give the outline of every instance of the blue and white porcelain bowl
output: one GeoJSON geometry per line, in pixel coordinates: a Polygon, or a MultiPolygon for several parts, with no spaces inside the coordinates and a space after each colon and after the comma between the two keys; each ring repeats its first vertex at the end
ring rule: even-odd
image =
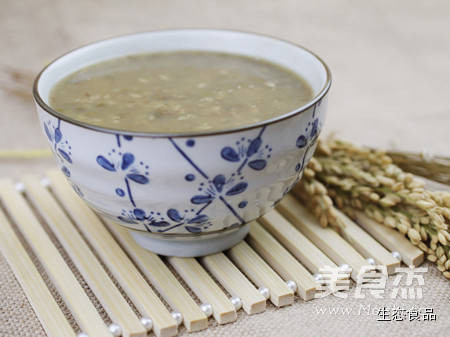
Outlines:
{"type": "Polygon", "coordinates": [[[239,242],[248,232],[248,224],[270,210],[300,179],[304,168],[313,154],[318,136],[325,120],[327,96],[331,81],[329,69],[322,60],[308,50],[294,44],[261,35],[233,31],[188,29],[160,31],[123,36],[88,45],[60,57],[45,68],[35,80],[34,91],[40,122],[60,168],[78,194],[98,213],[130,229],[135,240],[145,248],[164,255],[199,256],[223,250],[239,242]],[[49,106],[49,93],[53,86],[62,78],[88,65],[109,59],[131,54],[174,50],[196,50],[226,52],[261,58],[281,65],[304,77],[313,88],[314,97],[309,103],[279,117],[230,130],[179,134],[129,132],[89,125],[65,116],[49,106]]]}

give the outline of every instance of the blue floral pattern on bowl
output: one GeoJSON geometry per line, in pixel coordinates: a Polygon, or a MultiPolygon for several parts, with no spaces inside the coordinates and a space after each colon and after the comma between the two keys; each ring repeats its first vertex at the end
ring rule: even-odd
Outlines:
{"type": "Polygon", "coordinates": [[[72,153],[71,152],[72,148],[70,145],[68,140],[64,138],[63,133],[61,129],[61,120],[56,118],[56,126],[52,124],[52,120],[48,120],[43,123],[43,128],[46,135],[51,145],[52,150],[60,165],[61,170],[66,177],[70,177],[71,173],[69,167],[73,162],[71,157],[72,153]]]}
{"type": "Polygon", "coordinates": [[[323,104],[320,100],[305,112],[275,123],[252,129],[223,134],[194,137],[147,137],[105,133],[83,128],[60,120],[39,109],[44,129],[61,169],[71,182],[76,193],[102,214],[128,227],[153,233],[196,235],[238,227],[253,220],[271,209],[299,180],[305,166],[313,154],[325,115],[323,104]]]}
{"type": "Polygon", "coordinates": [[[125,186],[119,186],[114,189],[115,193],[120,197],[124,197],[127,196],[131,204],[136,208],[136,204],[133,198],[131,184],[133,183],[143,185],[150,183],[149,182],[148,174],[149,176],[149,166],[145,165],[143,161],[138,162],[134,154],[129,152],[125,152],[121,151],[121,136],[126,141],[132,141],[133,137],[125,135],[126,136],[116,135],[117,148],[113,148],[107,155],[97,155],[96,160],[97,164],[107,171],[118,173],[122,177],[125,186]]]}

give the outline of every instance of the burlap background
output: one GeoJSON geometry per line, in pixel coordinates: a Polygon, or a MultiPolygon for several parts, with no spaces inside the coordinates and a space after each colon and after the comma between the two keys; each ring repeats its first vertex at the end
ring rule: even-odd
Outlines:
{"type": "MultiPolygon", "coordinates": [[[[31,79],[45,64],[66,51],[91,41],[129,32],[178,27],[203,27],[226,28],[260,32],[281,37],[305,45],[323,57],[332,69],[334,80],[330,96],[330,106],[326,132],[334,132],[343,137],[369,145],[418,151],[424,149],[444,155],[450,155],[450,98],[448,91],[450,44],[448,40],[450,5],[446,0],[416,1],[387,1],[365,2],[348,0],[288,1],[241,1],[235,0],[221,1],[138,1],[2,0],[0,8],[0,104],[0,150],[13,149],[45,148],[46,143],[39,130],[33,109],[30,93],[31,79]]],[[[249,317],[241,312],[236,323],[216,328],[211,320],[211,328],[195,335],[239,336],[347,336],[351,334],[358,336],[450,336],[450,284],[430,265],[430,272],[426,275],[423,300],[375,300],[370,297],[364,300],[327,298],[306,303],[298,301],[292,306],[280,309],[270,306],[265,313],[249,317]],[[394,305],[408,310],[412,306],[433,308],[437,316],[437,322],[377,322],[377,316],[317,315],[316,308],[349,307],[358,312],[360,305],[377,307],[394,305]]],[[[4,258],[0,254],[0,337],[46,336],[4,258]]],[[[40,172],[54,164],[52,159],[25,161],[0,159],[0,177],[20,177],[23,173],[40,172]]]]}

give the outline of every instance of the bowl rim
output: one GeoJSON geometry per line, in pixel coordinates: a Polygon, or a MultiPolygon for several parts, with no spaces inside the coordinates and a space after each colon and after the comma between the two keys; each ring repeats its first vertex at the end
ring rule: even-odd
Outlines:
{"type": "Polygon", "coordinates": [[[167,29],[153,30],[135,33],[130,33],[99,40],[85,44],[69,51],[54,59],[39,72],[34,81],[32,91],[34,100],[38,106],[48,113],[59,119],[71,124],[88,129],[105,133],[120,135],[127,135],[137,137],[162,138],[175,138],[198,137],[227,134],[237,132],[249,130],[262,127],[279,122],[300,114],[306,111],[326,96],[330,88],[332,80],[331,71],[325,62],[315,53],[299,44],[266,34],[229,29],[188,28],[181,29],[176,27],[175,29],[167,29]],[[324,85],[319,91],[308,103],[282,115],[267,119],[254,123],[233,128],[198,132],[163,132],[159,133],[153,132],[141,132],[110,128],[95,125],[87,123],[68,117],[49,106],[42,98],[39,92],[38,87],[41,77],[46,70],[56,62],[71,53],[85,47],[92,46],[98,43],[109,41],[119,38],[144,34],[163,32],[173,32],[175,31],[196,31],[227,32],[254,35],[284,42],[292,46],[303,50],[310,54],[320,62],[324,68],[326,73],[326,80],[324,85]]]}

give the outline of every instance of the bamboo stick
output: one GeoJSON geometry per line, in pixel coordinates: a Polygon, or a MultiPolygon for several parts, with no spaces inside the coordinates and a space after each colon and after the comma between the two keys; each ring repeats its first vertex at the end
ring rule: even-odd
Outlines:
{"type": "Polygon", "coordinates": [[[31,159],[42,158],[51,157],[53,152],[49,149],[32,149],[30,150],[1,150],[0,153],[0,159],[31,159]]]}
{"type": "Polygon", "coordinates": [[[311,273],[320,274],[320,270],[326,266],[329,266],[333,268],[337,267],[335,263],[329,259],[326,255],[298,230],[284,217],[276,210],[274,210],[257,220],[302,263],[308,268],[311,273]]]}
{"type": "Polygon", "coordinates": [[[241,270],[258,286],[268,288],[270,292],[270,300],[274,305],[279,307],[292,304],[294,300],[294,296],[293,292],[280,277],[244,240],[228,251],[228,254],[233,262],[238,265],[241,270]]]}
{"type": "Polygon", "coordinates": [[[4,213],[0,210],[0,249],[14,273],[41,324],[49,337],[76,337],[75,332],[66,319],[61,309],[50,292],[47,286],[41,277],[13,229],[11,224],[7,219],[4,213]]]}
{"type": "Polygon", "coordinates": [[[209,255],[201,258],[202,263],[208,270],[222,285],[232,296],[239,297],[242,301],[244,311],[248,314],[253,314],[261,312],[266,309],[266,300],[254,286],[236,266],[222,253],[216,253],[218,254],[209,255]]]}
{"type": "Polygon", "coordinates": [[[265,260],[269,265],[273,268],[283,277],[285,281],[291,280],[295,282],[297,286],[297,293],[303,300],[307,301],[314,298],[316,286],[315,280],[311,274],[274,238],[257,222],[253,222],[248,236],[247,237],[247,241],[265,260]]]}
{"type": "Polygon", "coordinates": [[[380,224],[368,217],[362,212],[355,212],[357,222],[369,233],[388,249],[392,251],[396,251],[400,253],[401,259],[403,262],[409,266],[419,266],[424,260],[424,253],[419,248],[415,246],[401,233],[393,229],[380,224]]]}
{"type": "Polygon", "coordinates": [[[172,307],[183,315],[183,322],[187,330],[191,332],[202,330],[208,328],[208,320],[206,316],[197,304],[183,287],[159,256],[139,246],[131,236],[128,229],[105,219],[105,223],[114,235],[116,239],[120,242],[131,258],[169,304],[172,307]]]}
{"type": "Polygon", "coordinates": [[[219,324],[224,324],[234,322],[237,318],[236,310],[231,302],[225,294],[202,267],[195,258],[190,258],[168,257],[168,261],[175,269],[199,298],[205,303],[209,303],[213,309],[213,316],[219,324]]]}
{"type": "Polygon", "coordinates": [[[80,326],[88,335],[103,337],[112,337],[96,309],[54,245],[27,204],[24,198],[14,187],[10,180],[2,180],[0,183],[0,195],[7,210],[33,249],[35,253],[44,267],[80,326]]]}
{"type": "Polygon", "coordinates": [[[364,258],[334,230],[330,228],[325,228],[321,227],[316,218],[291,195],[286,195],[278,206],[278,210],[293,224],[317,246],[335,262],[339,265],[344,264],[348,264],[352,269],[351,276],[357,282],[357,276],[362,267],[368,264],[364,258]]]}
{"type": "Polygon", "coordinates": [[[346,225],[342,230],[341,235],[362,255],[367,258],[373,258],[377,264],[386,266],[388,274],[393,274],[396,268],[400,266],[400,263],[392,254],[370,235],[354,222],[343,213],[336,209],[338,215],[346,225]]]}
{"type": "Polygon", "coordinates": [[[50,227],[58,239],[63,245],[68,254],[82,274],[84,278],[114,322],[120,326],[124,336],[131,336],[142,337],[148,335],[140,321],[112,281],[93,253],[49,191],[41,185],[39,180],[33,176],[27,176],[22,179],[25,185],[25,190],[27,195],[50,227]]]}
{"type": "Polygon", "coordinates": [[[169,336],[174,336],[177,332],[177,325],[175,320],[155,293],[117,243],[94,212],[78,197],[67,182],[62,173],[56,170],[52,170],[47,173],[51,183],[52,191],[56,194],[61,203],[94,248],[95,247],[97,252],[132,300],[141,313],[150,317],[153,321],[153,329],[156,335],[164,337],[169,336]]]}

